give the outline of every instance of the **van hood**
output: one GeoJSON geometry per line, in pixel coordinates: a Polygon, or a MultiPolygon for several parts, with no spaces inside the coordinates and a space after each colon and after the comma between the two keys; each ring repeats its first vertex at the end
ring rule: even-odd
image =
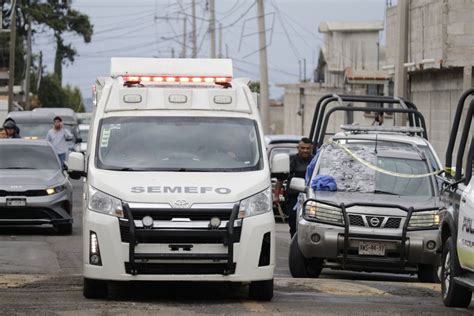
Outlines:
{"type": "Polygon", "coordinates": [[[245,172],[208,173],[198,172],[126,172],[95,169],[94,172],[89,172],[88,184],[101,191],[127,202],[146,203],[166,203],[172,205],[179,200],[184,200],[188,205],[208,203],[234,203],[260,192],[269,187],[270,180],[268,171],[264,170],[245,172]]]}
{"type": "Polygon", "coordinates": [[[20,191],[40,189],[44,189],[48,187],[57,185],[65,180],[65,177],[60,170],[31,170],[1,170],[0,175],[0,190],[13,191],[20,191]]]}

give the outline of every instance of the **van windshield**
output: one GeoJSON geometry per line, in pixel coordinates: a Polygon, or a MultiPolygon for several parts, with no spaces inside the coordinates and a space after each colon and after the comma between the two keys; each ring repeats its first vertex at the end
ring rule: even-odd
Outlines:
{"type": "Polygon", "coordinates": [[[97,167],[103,169],[127,171],[200,171],[204,172],[260,170],[263,166],[256,123],[252,120],[241,118],[178,117],[110,117],[102,120],[97,147],[97,156],[96,161],[97,167]]]}

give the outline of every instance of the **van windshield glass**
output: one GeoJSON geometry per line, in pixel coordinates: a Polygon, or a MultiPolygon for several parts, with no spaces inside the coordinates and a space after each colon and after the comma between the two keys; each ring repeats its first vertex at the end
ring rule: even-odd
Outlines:
{"type": "Polygon", "coordinates": [[[396,176],[396,174],[420,175],[429,173],[431,171],[426,160],[418,159],[413,159],[414,150],[418,150],[414,147],[410,148],[400,148],[394,152],[393,147],[378,147],[378,153],[375,153],[372,146],[358,144],[356,145],[345,145],[350,149],[353,154],[372,165],[394,174],[382,173],[366,166],[356,160],[345,151],[339,147],[334,145],[328,145],[319,157],[320,161],[319,170],[314,174],[332,176],[336,182],[337,191],[368,193],[375,193],[405,196],[433,196],[432,177],[411,178],[396,176]],[[404,158],[409,155],[413,156],[410,158],[404,158]]]}
{"type": "Polygon", "coordinates": [[[98,136],[97,153],[97,168],[126,171],[201,171],[205,172],[258,170],[262,168],[262,161],[256,124],[252,120],[240,118],[179,117],[110,117],[102,120],[101,129],[98,136]]]}

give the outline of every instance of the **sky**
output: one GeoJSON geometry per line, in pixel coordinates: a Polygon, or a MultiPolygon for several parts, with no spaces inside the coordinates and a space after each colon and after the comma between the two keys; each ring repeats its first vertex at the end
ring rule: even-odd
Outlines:
{"type": "MultiPolygon", "coordinates": [[[[72,0],[72,7],[88,15],[95,29],[91,42],[87,44],[83,42],[82,38],[73,34],[64,34],[66,43],[72,43],[78,53],[73,64],[63,67],[63,84],[69,84],[80,88],[85,99],[91,96],[91,89],[96,77],[110,75],[110,57],[171,57],[173,49],[176,57],[182,55],[184,23],[186,17],[186,56],[191,57],[191,0],[100,0],[72,0]]],[[[299,82],[299,61],[306,59],[307,68],[306,77],[310,79],[324,39],[322,34],[317,31],[320,22],[344,20],[352,21],[371,20],[384,20],[385,0],[265,0],[268,66],[271,98],[281,98],[284,91],[275,84],[299,82]]],[[[259,80],[257,17],[257,7],[254,0],[216,0],[216,25],[222,24],[222,55],[233,59],[234,77],[244,77],[254,80],[259,80]]],[[[198,57],[208,58],[210,49],[208,0],[196,0],[198,57]]],[[[35,36],[33,47],[35,53],[43,52],[43,61],[49,71],[53,72],[55,46],[52,34],[46,31],[35,36]]],[[[219,48],[219,38],[216,32],[216,44],[219,48]]]]}

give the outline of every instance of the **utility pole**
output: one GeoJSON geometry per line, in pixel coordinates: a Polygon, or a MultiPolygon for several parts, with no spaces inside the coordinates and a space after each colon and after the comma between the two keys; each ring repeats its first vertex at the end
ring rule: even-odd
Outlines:
{"type": "Polygon", "coordinates": [[[192,36],[192,56],[193,58],[197,58],[197,36],[196,31],[197,33],[196,24],[196,11],[195,0],[192,0],[192,29],[193,27],[192,36]]]}
{"type": "Polygon", "coordinates": [[[210,51],[211,49],[210,56],[212,58],[216,58],[216,43],[215,28],[216,30],[215,23],[215,0],[209,0],[210,8],[210,24],[209,28],[210,36],[210,51]]]}
{"type": "Polygon", "coordinates": [[[186,16],[184,19],[183,17],[183,35],[182,52],[182,58],[186,58],[186,46],[187,32],[186,28],[187,24],[186,16]]]}
{"type": "Polygon", "coordinates": [[[15,61],[16,34],[16,0],[13,0],[12,5],[12,12],[10,22],[11,20],[10,31],[10,41],[9,64],[9,75],[8,98],[8,107],[9,111],[14,111],[13,101],[14,95],[13,91],[14,85],[15,61]]]}
{"type": "Polygon", "coordinates": [[[267,61],[266,40],[265,18],[264,11],[264,0],[257,0],[258,18],[259,45],[260,78],[260,101],[261,99],[260,111],[264,133],[269,133],[269,98],[268,75],[267,61]]]}
{"type": "Polygon", "coordinates": [[[222,23],[219,23],[219,43],[218,58],[223,58],[222,47],[222,23]]]}
{"type": "Polygon", "coordinates": [[[32,51],[31,42],[32,22],[31,15],[29,15],[28,18],[28,23],[27,44],[27,53],[26,64],[25,85],[25,104],[26,110],[30,110],[30,79],[31,65],[32,51]]]}
{"type": "Polygon", "coordinates": [[[40,87],[41,80],[42,76],[42,72],[43,60],[42,51],[40,51],[39,58],[38,76],[37,81],[37,91],[39,91],[40,87]]]}
{"type": "Polygon", "coordinates": [[[172,58],[175,58],[175,52],[174,48],[171,48],[171,54],[172,58]]]}
{"type": "MultiPolygon", "coordinates": [[[[398,46],[396,51],[395,74],[395,82],[394,91],[396,97],[408,98],[407,92],[408,88],[407,79],[407,72],[404,65],[407,61],[408,53],[408,17],[409,9],[408,0],[399,0],[397,4],[398,25],[397,26],[398,46]]],[[[406,116],[403,114],[396,114],[394,123],[398,125],[406,125],[406,116]]]]}

